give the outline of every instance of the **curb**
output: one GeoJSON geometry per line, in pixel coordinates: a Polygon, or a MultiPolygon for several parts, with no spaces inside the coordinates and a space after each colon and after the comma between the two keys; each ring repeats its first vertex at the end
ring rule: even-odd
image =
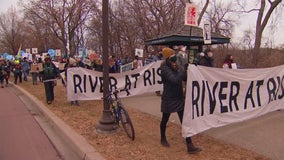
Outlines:
{"type": "Polygon", "coordinates": [[[38,107],[38,108],[44,116],[49,121],[51,126],[55,129],[66,142],[70,142],[70,146],[75,153],[79,155],[82,159],[83,160],[105,160],[105,158],[90,145],[85,138],[77,133],[69,126],[52,112],[39,100],[34,96],[29,93],[25,90],[18,86],[13,84],[14,88],[15,87],[22,92],[32,100],[38,107]]]}

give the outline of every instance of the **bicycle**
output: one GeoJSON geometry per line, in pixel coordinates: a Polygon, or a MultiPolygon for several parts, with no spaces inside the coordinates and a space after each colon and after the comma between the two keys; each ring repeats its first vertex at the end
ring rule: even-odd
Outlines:
{"type": "Polygon", "coordinates": [[[119,96],[118,95],[119,92],[126,91],[128,97],[130,94],[127,88],[122,90],[116,90],[113,92],[109,92],[111,93],[107,94],[105,99],[106,99],[108,104],[111,108],[111,109],[115,124],[117,124],[118,127],[120,123],[121,123],[128,137],[132,140],[136,139],[135,138],[135,133],[134,129],[133,124],[128,113],[123,105],[119,96]]]}

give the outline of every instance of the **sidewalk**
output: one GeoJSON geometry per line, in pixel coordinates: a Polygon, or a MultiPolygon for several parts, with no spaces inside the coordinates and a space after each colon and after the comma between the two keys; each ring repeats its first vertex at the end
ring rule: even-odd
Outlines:
{"type": "MultiPolygon", "coordinates": [[[[206,134],[219,140],[242,147],[243,148],[250,150],[270,158],[274,160],[284,160],[284,151],[283,153],[284,145],[284,110],[277,111],[272,112],[258,118],[238,123],[232,124],[227,126],[216,128],[211,129],[204,132],[201,134],[206,134]]],[[[155,92],[151,94],[147,94],[140,96],[124,98],[123,101],[126,107],[131,107],[146,113],[161,117],[162,115],[160,111],[161,97],[156,95],[155,92]]],[[[171,114],[170,121],[175,123],[180,124],[177,114],[171,114]]]]}
{"type": "Polygon", "coordinates": [[[0,112],[0,123],[1,127],[0,134],[0,159],[3,160],[44,160],[55,160],[59,159],[68,160],[105,160],[86,140],[86,139],[74,131],[71,127],[66,124],[52,112],[46,108],[44,104],[32,95],[16,85],[10,83],[10,87],[0,88],[0,99],[1,103],[0,112]],[[20,119],[19,114],[29,118],[29,122],[25,123],[25,119],[20,119]],[[47,146],[53,147],[53,151],[45,151],[48,149],[47,146]],[[22,153],[27,153],[28,158],[23,157],[22,153]],[[15,146],[22,149],[23,151],[14,149],[15,146]],[[32,146],[25,145],[32,142],[32,146]],[[7,140],[7,135],[12,137],[7,140]],[[11,157],[2,157],[4,156],[13,156],[11,157]],[[41,137],[37,138],[40,133],[41,137]],[[7,129],[3,128],[7,125],[7,129]],[[21,111],[24,113],[17,113],[21,111]],[[35,127],[31,128],[31,126],[37,126],[35,127]],[[35,132],[41,132],[39,133],[33,133],[35,132]],[[7,118],[11,119],[6,120],[7,118]]]}
{"type": "Polygon", "coordinates": [[[0,100],[1,104],[0,111],[0,124],[1,128],[0,133],[0,159],[3,160],[57,160],[61,159],[60,155],[55,148],[46,135],[40,127],[19,97],[12,90],[8,87],[0,88],[0,100]]]}

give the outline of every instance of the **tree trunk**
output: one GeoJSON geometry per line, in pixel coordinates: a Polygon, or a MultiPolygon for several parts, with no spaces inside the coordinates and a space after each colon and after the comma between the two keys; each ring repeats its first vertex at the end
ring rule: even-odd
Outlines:
{"type": "Polygon", "coordinates": [[[281,2],[281,0],[269,1],[270,5],[270,6],[266,14],[264,15],[266,3],[266,0],[261,0],[261,5],[259,10],[256,24],[255,41],[253,55],[254,64],[256,67],[258,63],[258,59],[261,46],[262,36],[264,30],[268,22],[268,21],[274,10],[281,2]]]}

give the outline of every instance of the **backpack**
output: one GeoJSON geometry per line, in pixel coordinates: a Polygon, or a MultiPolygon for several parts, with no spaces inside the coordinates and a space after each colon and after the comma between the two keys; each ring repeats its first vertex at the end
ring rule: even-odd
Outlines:
{"type": "Polygon", "coordinates": [[[46,77],[50,78],[48,77],[54,77],[55,76],[54,73],[54,69],[55,69],[53,64],[52,63],[48,64],[46,62],[43,66],[43,72],[45,76],[46,77]]]}

